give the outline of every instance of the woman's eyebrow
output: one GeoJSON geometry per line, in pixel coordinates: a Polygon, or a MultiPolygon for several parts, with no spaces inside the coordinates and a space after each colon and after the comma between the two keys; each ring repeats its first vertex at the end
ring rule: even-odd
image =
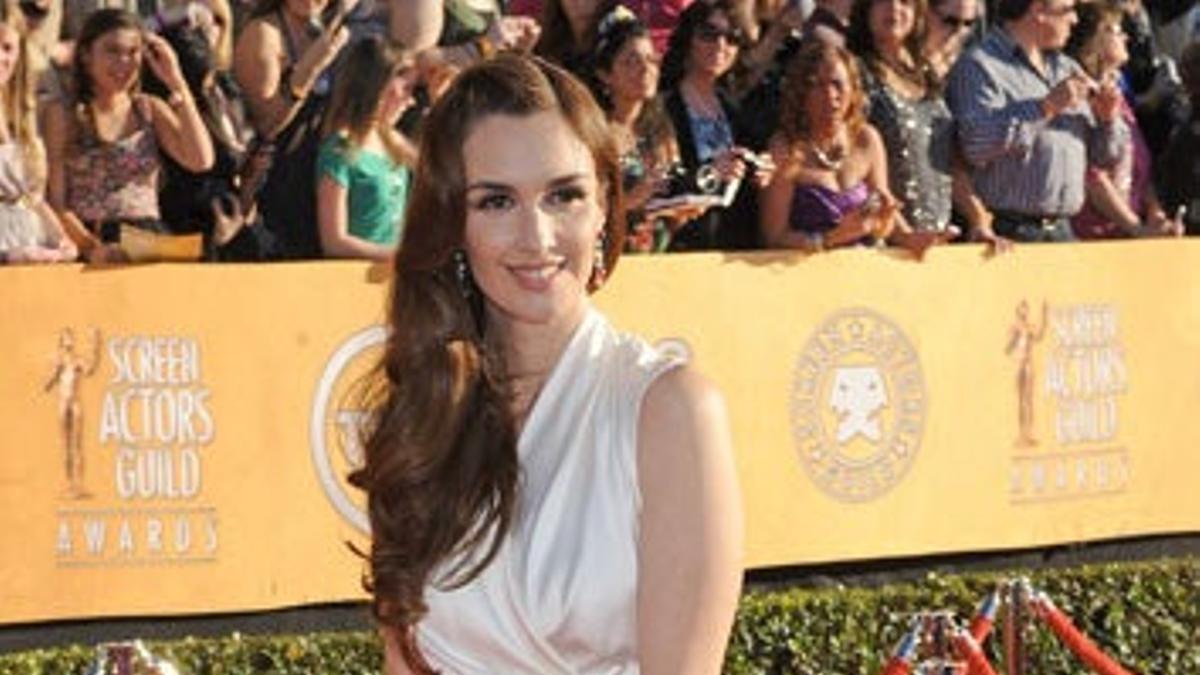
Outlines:
{"type": "Polygon", "coordinates": [[[552,188],[563,187],[563,186],[573,184],[584,181],[588,178],[588,175],[584,173],[573,173],[552,179],[548,184],[548,187],[552,188]]]}
{"type": "Polygon", "coordinates": [[[468,184],[466,191],[469,192],[477,190],[498,191],[509,191],[513,189],[510,185],[498,182],[485,180],[468,184]]]}
{"type": "MultiPolygon", "coordinates": [[[[500,182],[488,180],[482,180],[468,184],[466,191],[469,192],[476,190],[501,191],[511,191],[515,189],[512,185],[500,182]]],[[[561,176],[554,178],[547,182],[546,187],[551,189],[584,181],[588,178],[588,174],[582,172],[578,172],[561,176]]]]}

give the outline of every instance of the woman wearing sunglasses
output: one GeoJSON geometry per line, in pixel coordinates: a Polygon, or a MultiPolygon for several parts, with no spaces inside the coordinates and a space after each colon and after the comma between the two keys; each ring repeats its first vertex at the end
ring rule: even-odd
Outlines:
{"type": "Polygon", "coordinates": [[[924,12],[924,38],[922,47],[926,60],[939,80],[944,79],[980,23],[982,6],[979,0],[932,0],[927,6],[924,12]]]}
{"type": "MultiPolygon", "coordinates": [[[[691,181],[698,184],[709,182],[708,191],[721,192],[731,181],[741,181],[747,170],[745,159],[750,152],[740,145],[741,135],[733,126],[738,112],[724,82],[736,62],[743,39],[733,20],[734,12],[727,0],[712,2],[695,2],[682,14],[663,60],[660,91],[676,132],[683,169],[687,176],[695,177],[702,173],[714,172],[715,181],[691,181]],[[701,166],[712,167],[701,173],[701,166]]],[[[743,182],[732,205],[725,209],[714,209],[680,227],[672,239],[671,250],[700,250],[716,248],[752,248],[757,246],[753,190],[743,182]]],[[[769,176],[760,170],[755,180],[765,183],[769,176]]]]}

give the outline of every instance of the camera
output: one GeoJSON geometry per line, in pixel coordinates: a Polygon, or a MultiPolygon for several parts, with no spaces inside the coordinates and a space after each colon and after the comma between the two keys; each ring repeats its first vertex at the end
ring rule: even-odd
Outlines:
{"type": "Polygon", "coordinates": [[[720,181],[713,166],[709,164],[705,164],[699,167],[695,173],[690,172],[682,163],[676,162],[669,165],[666,170],[662,187],[655,196],[666,198],[690,194],[715,194],[720,188],[720,181]]]}

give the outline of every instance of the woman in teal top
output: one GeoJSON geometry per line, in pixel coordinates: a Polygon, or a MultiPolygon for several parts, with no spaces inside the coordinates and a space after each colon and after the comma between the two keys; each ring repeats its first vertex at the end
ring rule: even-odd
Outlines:
{"type": "Polygon", "coordinates": [[[376,38],[366,38],[352,46],[340,69],[325,123],[326,137],[320,148],[317,164],[317,206],[319,233],[323,254],[328,257],[386,260],[390,258],[400,237],[415,155],[412,144],[394,128],[400,116],[413,103],[412,90],[416,72],[411,61],[376,38]]]}

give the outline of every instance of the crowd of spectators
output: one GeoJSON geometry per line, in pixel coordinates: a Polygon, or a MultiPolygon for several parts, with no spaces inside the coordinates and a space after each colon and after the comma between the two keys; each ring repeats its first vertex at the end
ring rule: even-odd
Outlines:
{"type": "Polygon", "coordinates": [[[0,262],[171,259],[248,261],[332,257],[387,260],[401,237],[411,174],[419,166],[421,117],[459,71],[502,50],[529,52],[558,63],[587,83],[609,116],[624,175],[629,250],[643,252],[784,248],[818,251],[841,246],[899,246],[920,254],[932,245],[980,240],[1001,251],[1018,242],[1200,235],[1200,3],[1176,0],[713,0],[0,0],[0,262]]]}

